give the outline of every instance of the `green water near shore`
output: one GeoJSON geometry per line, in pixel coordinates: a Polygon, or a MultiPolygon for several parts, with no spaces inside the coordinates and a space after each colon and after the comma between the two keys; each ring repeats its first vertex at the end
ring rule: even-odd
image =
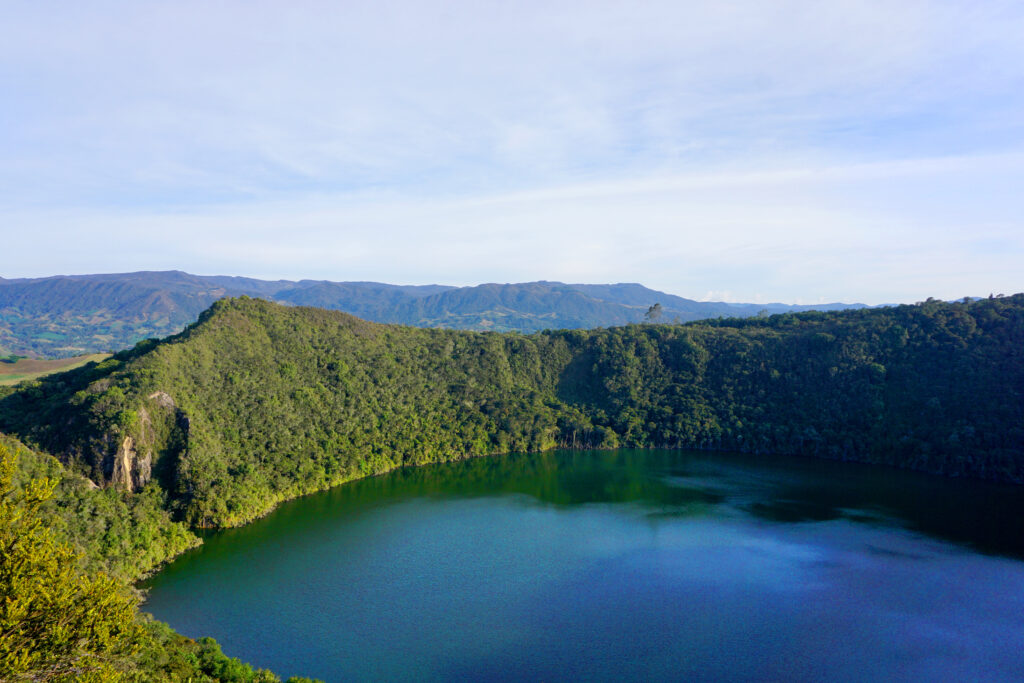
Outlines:
{"type": "Polygon", "coordinates": [[[278,672],[339,680],[1024,680],[1024,490],[948,479],[872,467],[804,459],[681,452],[624,450],[513,455],[401,470],[291,502],[250,526],[209,535],[204,546],[183,556],[147,582],[147,610],[189,636],[213,635],[231,655],[278,672]]]}

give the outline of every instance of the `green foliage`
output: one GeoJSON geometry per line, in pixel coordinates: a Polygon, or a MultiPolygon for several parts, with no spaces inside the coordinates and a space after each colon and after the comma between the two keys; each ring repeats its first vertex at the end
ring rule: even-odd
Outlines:
{"type": "Polygon", "coordinates": [[[213,638],[190,639],[176,633],[165,624],[140,616],[140,621],[146,630],[147,638],[145,645],[135,660],[137,680],[155,683],[175,683],[179,681],[237,683],[279,683],[280,679],[271,672],[263,669],[255,669],[236,658],[226,656],[213,638]]]}
{"type": "Polygon", "coordinates": [[[644,325],[610,329],[547,332],[528,336],[408,328],[372,324],[332,311],[283,307],[252,299],[221,300],[180,336],[120,354],[102,364],[30,384],[0,401],[0,426],[59,454],[74,468],[98,481],[108,480],[125,436],[135,444],[137,459],[152,458],[153,482],[141,492],[194,528],[239,525],[265,513],[283,500],[400,466],[512,451],[533,451],[556,447],[678,447],[792,453],[877,462],[943,473],[1024,482],[1021,456],[1024,372],[1019,352],[1024,326],[1024,295],[966,303],[935,302],[883,309],[794,314],[683,325],[644,325]]]}
{"type": "MultiPolygon", "coordinates": [[[[47,544],[63,538],[81,551],[53,551],[49,565],[92,586],[86,571],[133,579],[198,541],[191,529],[239,525],[267,512],[282,500],[397,467],[512,451],[536,451],[550,448],[677,447],[799,454],[875,462],[945,474],[1024,482],[1024,295],[958,303],[929,302],[885,309],[789,314],[678,325],[633,325],[613,329],[552,331],[527,335],[420,329],[368,323],[337,312],[280,306],[255,299],[220,300],[183,333],[160,342],[147,342],[103,362],[0,391],[0,427],[61,459],[25,451],[7,497],[45,523],[47,544]],[[45,476],[56,482],[57,495],[49,501],[31,481],[45,476]]],[[[141,620],[144,634],[132,656],[138,680],[277,680],[225,656],[212,640],[190,641],[158,623],[141,620]]],[[[97,659],[97,676],[127,675],[120,654],[97,659]]],[[[112,578],[88,590],[113,590],[112,578]]]]}
{"type": "MultiPolygon", "coordinates": [[[[70,546],[59,541],[61,534],[52,528],[90,514],[73,514],[64,520],[53,507],[78,489],[60,487],[56,480],[64,478],[61,466],[52,458],[34,453],[5,437],[0,439],[0,680],[164,683],[194,682],[269,683],[280,681],[272,672],[258,670],[224,654],[214,639],[191,640],[138,612],[135,592],[122,580],[92,569],[112,563],[102,547],[86,544],[86,550],[95,556],[81,556],[70,546]],[[45,471],[57,479],[39,476],[45,471]]],[[[106,521],[111,529],[123,529],[115,511],[99,508],[90,515],[106,521]]],[[[123,533],[135,534],[135,544],[160,544],[129,526],[123,533]]],[[[124,573],[137,568],[129,562],[117,565],[124,573]]],[[[101,492],[89,489],[90,495],[101,496],[101,492]]]]}
{"type": "Polygon", "coordinates": [[[55,457],[29,450],[13,439],[0,434],[0,442],[17,455],[17,467],[14,473],[15,486],[25,486],[34,479],[47,478],[55,485],[55,495],[40,506],[38,514],[57,540],[69,546],[77,553],[81,567],[89,572],[102,572],[126,580],[132,580],[152,570],[168,559],[199,543],[198,537],[179,522],[173,521],[166,507],[166,495],[155,481],[134,495],[111,488],[98,488],[86,479],[67,470],[55,457]]]}
{"type": "Polygon", "coordinates": [[[56,541],[40,514],[40,508],[53,494],[53,483],[46,479],[35,479],[19,489],[12,484],[15,468],[14,456],[5,444],[0,443],[0,678],[35,680],[121,680],[129,656],[138,648],[141,632],[135,620],[136,599],[122,584],[102,574],[87,575],[78,568],[74,551],[56,541]]]}

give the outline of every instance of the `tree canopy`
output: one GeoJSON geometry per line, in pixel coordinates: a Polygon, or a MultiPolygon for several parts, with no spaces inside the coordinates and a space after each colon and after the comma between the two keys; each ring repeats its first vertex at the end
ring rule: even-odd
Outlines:
{"type": "Polygon", "coordinates": [[[193,641],[139,615],[126,584],[198,541],[197,529],[238,525],[266,513],[283,500],[393,468],[505,452],[565,448],[659,447],[739,450],[761,454],[787,453],[872,462],[951,475],[1024,482],[1024,295],[951,303],[930,300],[914,306],[706,321],[682,325],[646,324],[607,329],[547,331],[529,335],[410,328],[369,323],[345,314],[243,298],[219,301],[179,336],[145,342],[99,363],[0,390],[0,428],[33,446],[30,450],[3,434],[2,507],[2,661],[7,677],[181,680],[269,681],[277,678],[224,656],[213,640],[193,641]]]}
{"type": "Polygon", "coordinates": [[[72,549],[56,540],[40,512],[40,507],[53,496],[54,483],[47,479],[34,479],[21,488],[14,488],[15,457],[6,444],[0,443],[0,614],[0,678],[35,680],[121,680],[126,657],[137,649],[142,632],[135,619],[136,599],[123,585],[101,573],[90,576],[80,570],[72,549]]]}

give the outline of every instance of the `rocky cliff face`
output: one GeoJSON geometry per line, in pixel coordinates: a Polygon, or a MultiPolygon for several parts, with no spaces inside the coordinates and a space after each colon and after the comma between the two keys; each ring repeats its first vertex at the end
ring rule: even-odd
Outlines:
{"type": "Polygon", "coordinates": [[[140,456],[136,449],[136,445],[131,436],[124,436],[114,457],[111,475],[111,485],[117,488],[131,492],[141,489],[152,477],[153,454],[151,449],[146,449],[145,454],[140,456]]]}
{"type": "Polygon", "coordinates": [[[187,420],[177,408],[173,398],[165,392],[158,391],[147,396],[152,414],[144,406],[138,409],[138,426],[136,436],[128,435],[114,439],[117,444],[116,453],[107,461],[106,470],[109,484],[115,488],[131,492],[139,491],[152,479],[156,455],[154,449],[160,439],[157,434],[167,429],[165,425],[162,431],[158,425],[168,421],[178,429],[184,429],[187,435],[187,420]],[[158,424],[154,426],[154,418],[158,424]]]}

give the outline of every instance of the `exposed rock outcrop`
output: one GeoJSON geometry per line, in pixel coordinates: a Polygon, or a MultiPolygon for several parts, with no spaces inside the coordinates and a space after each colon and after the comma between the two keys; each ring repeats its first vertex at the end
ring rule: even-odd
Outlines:
{"type": "Polygon", "coordinates": [[[155,401],[156,404],[163,408],[172,409],[176,407],[174,400],[170,395],[162,391],[156,391],[148,396],[147,398],[155,401]]]}
{"type": "Polygon", "coordinates": [[[114,457],[113,468],[111,474],[111,483],[114,487],[129,491],[135,491],[140,489],[152,478],[152,452],[148,450],[141,458],[136,450],[136,445],[131,436],[125,436],[120,445],[114,457]]]}
{"type": "Polygon", "coordinates": [[[115,454],[106,458],[104,470],[109,485],[115,488],[132,492],[140,490],[153,478],[158,459],[171,458],[171,461],[162,466],[165,474],[173,471],[174,462],[186,447],[190,424],[188,417],[177,406],[173,398],[165,391],[155,391],[146,396],[148,404],[137,409],[138,418],[137,427],[131,434],[111,434],[114,443],[108,441],[107,453],[116,445],[115,454]]]}

